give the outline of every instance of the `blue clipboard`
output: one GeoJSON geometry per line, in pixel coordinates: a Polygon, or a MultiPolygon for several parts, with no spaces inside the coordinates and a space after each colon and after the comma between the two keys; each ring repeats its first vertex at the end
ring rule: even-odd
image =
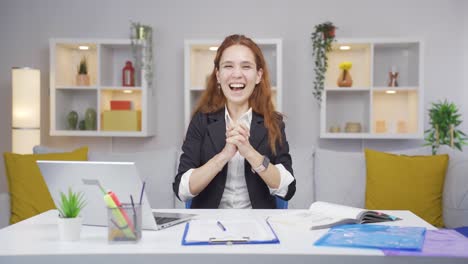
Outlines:
{"type": "Polygon", "coordinates": [[[233,239],[211,238],[206,241],[187,241],[187,235],[190,228],[190,222],[187,222],[184,231],[182,239],[181,244],[185,246],[200,245],[223,245],[246,244],[279,244],[280,242],[277,235],[272,227],[269,222],[265,220],[274,238],[270,240],[253,240],[248,237],[245,237],[233,239]]]}

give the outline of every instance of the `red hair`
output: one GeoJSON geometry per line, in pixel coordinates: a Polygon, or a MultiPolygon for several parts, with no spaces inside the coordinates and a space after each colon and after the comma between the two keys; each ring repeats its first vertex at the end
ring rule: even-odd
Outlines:
{"type": "Polygon", "coordinates": [[[212,72],[208,79],[207,86],[200,98],[194,112],[211,113],[221,110],[226,105],[226,98],[218,86],[216,75],[223,52],[229,47],[235,45],[242,45],[250,49],[254,55],[257,71],[262,69],[263,73],[259,84],[257,84],[249,99],[249,105],[255,113],[261,114],[264,118],[264,124],[268,132],[269,145],[275,155],[276,153],[276,143],[283,144],[280,129],[280,125],[282,118],[282,114],[276,112],[272,100],[271,84],[266,62],[261,50],[253,40],[243,35],[236,35],[227,36],[218,49],[214,61],[214,67],[212,72]]]}

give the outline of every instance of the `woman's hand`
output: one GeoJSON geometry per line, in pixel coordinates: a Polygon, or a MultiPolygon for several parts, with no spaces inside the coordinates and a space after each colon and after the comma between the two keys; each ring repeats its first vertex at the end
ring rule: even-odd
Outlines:
{"type": "Polygon", "coordinates": [[[237,148],[235,144],[231,143],[229,143],[227,139],[228,139],[229,136],[228,135],[235,129],[228,124],[227,130],[226,133],[226,144],[220,154],[227,160],[229,160],[236,154],[237,150],[237,148]]]}
{"type": "Polygon", "coordinates": [[[249,141],[250,133],[249,129],[245,125],[241,123],[236,125],[230,129],[227,130],[226,136],[226,140],[227,144],[231,144],[236,146],[241,156],[246,157],[254,150],[249,141]]]}

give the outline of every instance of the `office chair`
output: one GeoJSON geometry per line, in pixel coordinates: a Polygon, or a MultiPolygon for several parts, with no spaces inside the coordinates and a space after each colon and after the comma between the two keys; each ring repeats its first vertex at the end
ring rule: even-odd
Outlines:
{"type": "MultiPolygon", "coordinates": [[[[276,196],[275,198],[276,202],[277,209],[288,209],[288,203],[287,201],[280,198],[276,196]]],[[[186,209],[190,209],[192,200],[188,200],[185,204],[185,207],[186,209]]]]}

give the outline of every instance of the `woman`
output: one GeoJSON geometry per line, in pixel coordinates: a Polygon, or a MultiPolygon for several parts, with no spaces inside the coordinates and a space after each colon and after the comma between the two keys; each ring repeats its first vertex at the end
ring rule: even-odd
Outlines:
{"type": "Polygon", "coordinates": [[[275,195],[285,200],[291,199],[295,192],[295,180],[293,176],[292,164],[281,114],[275,111],[271,98],[271,88],[269,75],[264,57],[260,49],[251,39],[241,35],[231,35],[226,38],[218,49],[214,62],[214,68],[209,78],[207,86],[195,110],[182,147],[183,152],[172,189],[180,200],[185,201],[192,199],[191,208],[276,208],[275,195]]]}

